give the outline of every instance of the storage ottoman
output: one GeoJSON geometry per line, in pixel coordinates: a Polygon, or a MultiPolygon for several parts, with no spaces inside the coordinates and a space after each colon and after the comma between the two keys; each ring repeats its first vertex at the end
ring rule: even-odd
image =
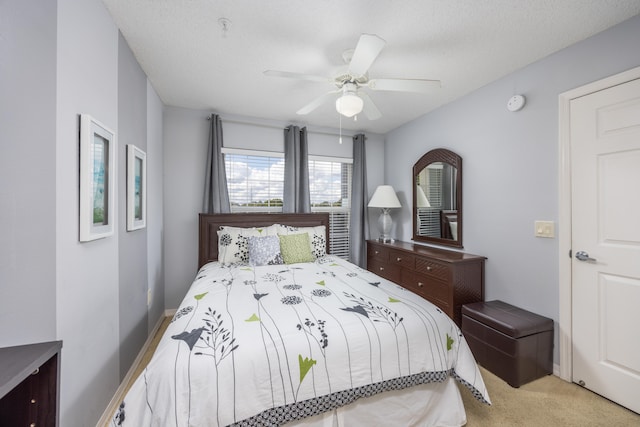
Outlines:
{"type": "Polygon", "coordinates": [[[471,303],[462,306],[462,331],[478,363],[516,388],[528,382],[552,373],[553,341],[553,320],[513,306],[498,300],[494,301],[471,303]]]}

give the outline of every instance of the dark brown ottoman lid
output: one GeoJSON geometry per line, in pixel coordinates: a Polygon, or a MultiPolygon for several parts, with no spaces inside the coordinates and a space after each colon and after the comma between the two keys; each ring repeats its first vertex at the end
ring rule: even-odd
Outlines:
{"type": "Polygon", "coordinates": [[[545,331],[553,330],[553,320],[511,305],[499,300],[494,301],[471,303],[462,306],[462,315],[472,318],[496,330],[514,338],[519,338],[545,331]]]}

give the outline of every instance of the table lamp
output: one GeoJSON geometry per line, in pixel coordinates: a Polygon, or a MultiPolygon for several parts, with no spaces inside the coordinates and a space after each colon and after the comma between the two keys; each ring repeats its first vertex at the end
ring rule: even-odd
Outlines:
{"type": "Polygon", "coordinates": [[[400,208],[401,205],[393,188],[391,185],[381,185],[378,186],[369,202],[368,207],[381,208],[382,212],[378,221],[380,232],[379,241],[385,243],[389,243],[393,241],[389,234],[393,225],[393,221],[388,211],[393,208],[400,208]]]}

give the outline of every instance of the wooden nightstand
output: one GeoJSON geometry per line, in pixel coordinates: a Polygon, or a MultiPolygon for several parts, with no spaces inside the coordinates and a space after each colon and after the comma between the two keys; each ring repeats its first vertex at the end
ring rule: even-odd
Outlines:
{"type": "Polygon", "coordinates": [[[53,427],[58,426],[60,353],[62,345],[61,341],[50,342],[4,348],[0,348],[0,424],[4,426],[53,427]]]}
{"type": "Polygon", "coordinates": [[[461,323],[461,307],[465,304],[484,300],[484,263],[486,257],[460,252],[430,247],[403,242],[385,243],[369,240],[367,244],[367,269],[416,293],[436,305],[454,320],[459,327],[461,323]]]}

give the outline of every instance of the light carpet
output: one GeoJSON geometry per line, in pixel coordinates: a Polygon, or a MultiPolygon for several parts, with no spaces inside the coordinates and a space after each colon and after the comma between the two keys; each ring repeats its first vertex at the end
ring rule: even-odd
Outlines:
{"type": "Polygon", "coordinates": [[[640,415],[618,405],[576,384],[567,382],[553,375],[546,376],[517,388],[511,387],[504,381],[485,369],[480,368],[492,402],[492,406],[483,405],[472,397],[470,393],[461,390],[467,414],[467,427],[533,426],[556,427],[593,427],[608,426],[613,427],[640,426],[640,415]]]}

